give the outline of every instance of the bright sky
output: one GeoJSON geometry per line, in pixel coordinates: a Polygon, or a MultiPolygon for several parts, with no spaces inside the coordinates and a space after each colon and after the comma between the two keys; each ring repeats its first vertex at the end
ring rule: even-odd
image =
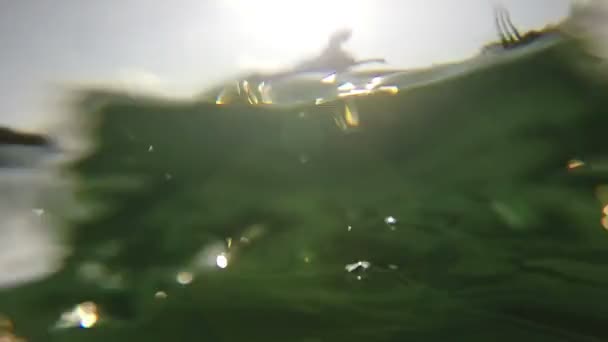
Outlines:
{"type": "MultiPolygon", "coordinates": [[[[50,95],[60,81],[97,81],[118,79],[176,93],[193,92],[236,74],[240,68],[268,68],[288,65],[315,54],[325,45],[328,36],[335,28],[350,27],[355,32],[347,47],[359,58],[385,57],[393,67],[413,67],[465,58],[475,53],[485,43],[496,38],[491,5],[499,0],[180,0],[115,0],[93,1],[71,0],[0,0],[0,123],[31,130],[48,121],[57,110],[50,95]]],[[[568,14],[569,0],[501,0],[510,11],[514,23],[523,30],[542,27],[560,20],[568,14]]]]}

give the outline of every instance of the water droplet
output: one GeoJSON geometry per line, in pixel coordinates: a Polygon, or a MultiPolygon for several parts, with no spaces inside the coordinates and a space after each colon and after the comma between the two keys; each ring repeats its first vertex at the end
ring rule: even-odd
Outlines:
{"type": "Polygon", "coordinates": [[[385,218],[385,223],[389,225],[395,225],[397,223],[397,219],[396,218],[392,216],[389,216],[385,218]]]}
{"type": "Polygon", "coordinates": [[[95,325],[98,319],[97,308],[95,304],[91,302],[86,302],[81,304],[77,307],[77,311],[80,318],[80,326],[84,328],[90,328],[95,325]]]}
{"type": "Polygon", "coordinates": [[[394,264],[390,264],[389,263],[388,268],[392,270],[397,270],[398,268],[398,266],[394,264]]]}
{"type": "Polygon", "coordinates": [[[191,272],[187,272],[183,271],[177,274],[176,279],[177,282],[182,285],[186,285],[191,284],[194,278],[193,274],[191,272]]]}
{"type": "Polygon", "coordinates": [[[307,114],[305,114],[307,113],[303,111],[298,113],[298,117],[301,119],[305,118],[307,114]]]}
{"type": "Polygon", "coordinates": [[[310,261],[309,257],[304,257],[304,262],[306,263],[310,263],[310,261]]]}
{"type": "Polygon", "coordinates": [[[360,261],[350,264],[345,265],[345,270],[350,273],[357,271],[364,271],[370,268],[371,267],[371,263],[367,261],[360,261]]]}
{"type": "Polygon", "coordinates": [[[348,226],[347,228],[347,232],[348,230],[349,232],[352,230],[352,226],[348,226]]]}
{"type": "Polygon", "coordinates": [[[148,149],[148,152],[153,152],[154,150],[154,146],[152,145],[150,145],[148,149]]]}
{"type": "Polygon", "coordinates": [[[99,318],[96,304],[92,302],[85,302],[75,306],[71,311],[64,312],[61,316],[59,320],[56,325],[57,328],[67,328],[79,326],[83,328],[91,328],[97,323],[99,318]]]}
{"type": "Polygon", "coordinates": [[[216,257],[216,264],[219,268],[224,269],[228,266],[228,259],[225,254],[221,254],[216,257]]]}
{"type": "Polygon", "coordinates": [[[360,275],[356,277],[358,281],[359,280],[362,280],[362,275],[361,277],[360,275]]]}
{"type": "Polygon", "coordinates": [[[164,291],[158,291],[156,292],[154,297],[157,299],[166,299],[168,296],[166,292],[164,291]]]}
{"type": "Polygon", "coordinates": [[[40,216],[44,215],[45,211],[44,209],[40,208],[34,208],[36,209],[32,209],[32,211],[36,216],[40,216]]]}
{"type": "Polygon", "coordinates": [[[193,267],[206,269],[207,270],[215,270],[219,267],[218,260],[221,265],[225,261],[227,262],[228,260],[223,260],[223,256],[227,259],[227,249],[226,240],[219,240],[210,243],[202,247],[196,255],[195,255],[190,263],[193,267]]]}

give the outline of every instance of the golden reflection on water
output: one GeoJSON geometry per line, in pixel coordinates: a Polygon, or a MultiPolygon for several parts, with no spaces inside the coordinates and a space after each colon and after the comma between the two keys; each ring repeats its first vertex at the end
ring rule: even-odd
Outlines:
{"type": "Polygon", "coordinates": [[[0,314],[0,332],[13,332],[14,328],[14,324],[13,323],[9,318],[4,316],[0,314]]]}
{"type": "MultiPolygon", "coordinates": [[[[281,96],[273,95],[273,85],[266,81],[257,81],[240,80],[225,85],[215,96],[213,100],[216,105],[221,105],[237,103],[245,103],[254,106],[262,104],[267,105],[272,105],[276,103],[282,103],[287,104],[291,101],[295,101],[293,104],[308,100],[304,98],[298,100],[282,99],[281,96]]],[[[317,97],[309,100],[316,105],[334,101],[336,98],[356,97],[377,94],[382,94],[395,95],[399,93],[399,87],[395,85],[382,85],[383,77],[376,76],[368,79],[366,83],[352,79],[351,81],[346,80],[341,82],[333,87],[323,88],[327,93],[328,97],[317,97]]],[[[337,81],[337,74],[333,73],[313,81],[326,85],[334,85],[337,81]]],[[[289,84],[277,86],[279,88],[290,88],[289,84]]]]}
{"type": "Polygon", "coordinates": [[[378,88],[378,91],[387,93],[391,95],[395,95],[399,93],[399,88],[396,86],[382,86],[378,88]]]}
{"type": "Polygon", "coordinates": [[[595,190],[595,194],[599,202],[601,203],[602,207],[602,214],[601,223],[604,229],[608,230],[608,185],[602,184],[597,186],[595,190]]]}
{"type": "Polygon", "coordinates": [[[345,120],[348,125],[348,126],[355,127],[359,126],[359,116],[357,111],[354,105],[345,104],[345,120]]]}
{"type": "Polygon", "coordinates": [[[603,207],[602,214],[603,212],[602,219],[602,225],[604,228],[604,229],[608,230],[608,205],[606,205],[603,207]]]}
{"type": "Polygon", "coordinates": [[[338,94],[338,97],[342,98],[355,96],[368,95],[372,93],[371,91],[364,89],[353,89],[343,93],[338,94]]]}
{"type": "Polygon", "coordinates": [[[577,159],[574,159],[569,161],[567,166],[570,170],[579,168],[584,166],[586,164],[582,161],[577,159]]]}
{"type": "Polygon", "coordinates": [[[0,342],[25,342],[25,339],[18,337],[15,333],[15,327],[13,323],[9,318],[4,316],[0,313],[0,342]]]}

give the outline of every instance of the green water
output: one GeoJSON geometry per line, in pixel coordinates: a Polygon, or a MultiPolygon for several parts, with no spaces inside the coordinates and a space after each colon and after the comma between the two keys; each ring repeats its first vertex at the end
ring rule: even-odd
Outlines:
{"type": "Polygon", "coordinates": [[[88,216],[64,222],[72,252],[63,269],[49,278],[0,293],[0,310],[16,323],[18,334],[32,341],[508,341],[608,341],[608,233],[601,225],[602,207],[608,200],[599,187],[605,179],[607,100],[604,87],[577,71],[574,62],[583,58],[564,45],[457,78],[388,96],[363,97],[356,100],[360,118],[359,128],[345,131],[336,124],[330,106],[281,110],[196,103],[163,102],[92,93],[85,97],[80,114],[99,124],[93,132],[98,148],[71,167],[79,178],[78,199],[96,209],[88,216]],[[97,303],[100,319],[91,329],[53,327],[63,312],[84,301],[97,303]],[[344,266],[359,261],[370,262],[370,268],[349,273],[344,266]],[[213,265],[221,251],[229,258],[225,270],[213,265]],[[576,157],[587,164],[569,171],[567,164],[576,157]],[[82,270],[103,268],[94,276],[82,270]],[[175,279],[182,271],[182,283],[175,279]]]}

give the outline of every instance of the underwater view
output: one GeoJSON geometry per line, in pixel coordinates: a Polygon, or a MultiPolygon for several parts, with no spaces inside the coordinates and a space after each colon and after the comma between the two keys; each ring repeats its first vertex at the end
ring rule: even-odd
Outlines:
{"type": "Polygon", "coordinates": [[[0,249],[0,341],[550,341],[608,341],[608,133],[606,61],[589,37],[573,34],[592,18],[606,8],[581,6],[562,24],[535,31],[517,30],[506,8],[494,9],[498,39],[479,48],[479,53],[469,59],[414,69],[391,68],[382,58],[359,60],[336,55],[340,44],[350,38],[350,30],[332,35],[326,53],[280,73],[247,72],[205,88],[191,99],[178,99],[102,87],[82,87],[70,93],[69,109],[79,136],[77,151],[57,134],[0,128],[0,188],[2,192],[0,249]]]}

